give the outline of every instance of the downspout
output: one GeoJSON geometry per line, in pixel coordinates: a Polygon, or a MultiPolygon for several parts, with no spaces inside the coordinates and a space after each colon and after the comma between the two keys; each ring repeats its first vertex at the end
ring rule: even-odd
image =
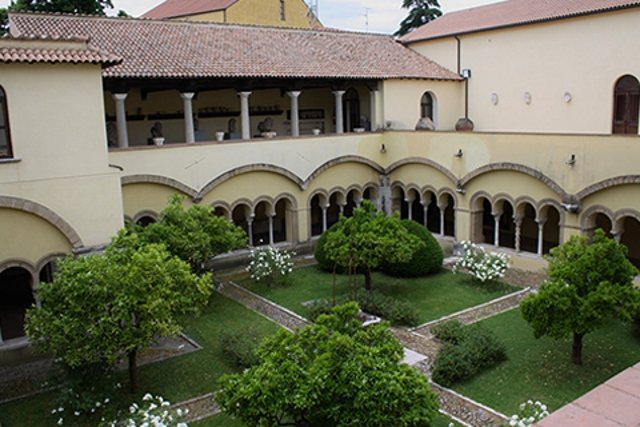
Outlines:
{"type": "Polygon", "coordinates": [[[461,40],[458,36],[454,36],[457,42],[457,74],[460,75],[461,71],[461,40]]]}

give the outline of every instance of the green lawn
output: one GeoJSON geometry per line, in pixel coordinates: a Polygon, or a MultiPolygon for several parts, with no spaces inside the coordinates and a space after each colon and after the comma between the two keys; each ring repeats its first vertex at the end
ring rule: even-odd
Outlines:
{"type": "Polygon", "coordinates": [[[466,382],[455,386],[455,390],[502,412],[509,416],[514,413],[519,404],[529,399],[540,400],[554,410],[572,401],[626,368],[640,361],[640,338],[634,334],[634,326],[615,321],[608,322],[605,327],[585,337],[583,351],[583,366],[577,366],[570,363],[571,339],[557,341],[549,338],[535,339],[529,326],[522,318],[519,310],[513,310],[480,322],[492,331],[507,346],[508,360],[466,382]]]}
{"type": "MultiPolygon", "coordinates": [[[[245,424],[224,414],[221,414],[202,420],[196,423],[191,423],[189,427],[246,427],[245,424]]],[[[447,427],[454,421],[443,415],[438,415],[431,424],[431,427],[447,427]]],[[[460,425],[454,422],[454,426],[458,427],[460,425]]]]}
{"type": "MultiPolygon", "coordinates": [[[[469,275],[457,274],[444,270],[438,274],[424,278],[407,279],[390,277],[380,273],[373,273],[373,288],[387,295],[412,304],[418,311],[420,324],[491,300],[518,290],[519,288],[496,282],[484,284],[475,283],[469,275]]],[[[289,279],[290,285],[269,287],[262,282],[256,282],[248,277],[237,281],[243,286],[305,317],[308,313],[302,302],[324,298],[331,299],[333,292],[333,275],[322,271],[315,266],[294,270],[289,279]]],[[[336,275],[336,295],[341,298],[349,294],[348,275],[336,275]]],[[[354,277],[360,288],[363,288],[363,278],[361,274],[354,277]]]]}
{"type": "MultiPolygon", "coordinates": [[[[234,371],[234,367],[226,359],[222,353],[219,337],[222,332],[235,333],[250,333],[258,335],[267,335],[273,333],[278,329],[277,325],[216,293],[199,318],[188,320],[185,332],[205,349],[193,353],[142,367],[140,371],[141,389],[140,396],[147,392],[161,395],[172,402],[178,402],[210,392],[216,388],[216,380],[220,375],[234,371]]],[[[3,427],[43,427],[55,424],[58,419],[49,414],[55,403],[55,394],[52,392],[0,406],[0,422],[3,427]]],[[[124,396],[119,399],[123,405],[127,405],[137,397],[123,392],[124,396]]],[[[121,380],[126,386],[126,375],[122,372],[121,380]]],[[[64,425],[75,425],[66,421],[64,425]]],[[[95,422],[83,425],[95,425],[95,422]]]]}

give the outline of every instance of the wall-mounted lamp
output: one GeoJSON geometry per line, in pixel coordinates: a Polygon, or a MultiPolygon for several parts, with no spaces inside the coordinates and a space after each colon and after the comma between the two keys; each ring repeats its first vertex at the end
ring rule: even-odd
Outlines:
{"type": "Polygon", "coordinates": [[[566,103],[570,103],[572,100],[572,94],[568,91],[564,93],[563,98],[566,103]]]}
{"type": "Polygon", "coordinates": [[[531,104],[532,100],[532,94],[528,91],[524,93],[524,100],[527,105],[531,104]]]}
{"type": "Polygon", "coordinates": [[[458,184],[455,191],[460,194],[463,194],[463,196],[466,192],[463,187],[459,184],[458,184]]]}
{"type": "Polygon", "coordinates": [[[571,154],[570,158],[565,162],[568,166],[573,167],[575,166],[576,162],[576,158],[575,154],[571,154]]]}
{"type": "Polygon", "coordinates": [[[457,152],[454,155],[454,157],[460,158],[463,157],[463,152],[461,148],[459,148],[457,152]]]}
{"type": "Polygon", "coordinates": [[[381,144],[380,149],[380,153],[385,154],[387,151],[385,144],[383,144],[385,143],[381,144]]]}
{"type": "Polygon", "coordinates": [[[471,70],[469,69],[462,69],[461,74],[461,75],[464,79],[468,79],[471,78],[471,70]]]}

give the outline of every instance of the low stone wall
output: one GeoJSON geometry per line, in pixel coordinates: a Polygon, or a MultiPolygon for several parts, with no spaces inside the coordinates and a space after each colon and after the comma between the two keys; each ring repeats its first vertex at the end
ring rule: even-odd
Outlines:
{"type": "Polygon", "coordinates": [[[232,282],[226,282],[218,286],[218,292],[240,303],[246,307],[259,313],[288,329],[293,330],[306,326],[310,323],[301,316],[258,295],[232,282]]]}
{"type": "Polygon", "coordinates": [[[472,400],[451,390],[431,382],[431,387],[439,396],[440,407],[443,412],[456,418],[473,427],[500,427],[508,424],[508,417],[486,406],[472,400]]]}
{"type": "Polygon", "coordinates": [[[431,328],[437,325],[453,319],[458,320],[464,324],[474,323],[512,309],[518,307],[521,301],[532,291],[529,287],[525,289],[499,298],[477,306],[466,309],[461,311],[424,324],[410,330],[424,336],[431,336],[431,328]]]}
{"type": "Polygon", "coordinates": [[[214,401],[214,393],[210,393],[172,405],[173,409],[189,410],[185,420],[189,422],[194,422],[217,414],[221,412],[220,406],[214,401]]]}

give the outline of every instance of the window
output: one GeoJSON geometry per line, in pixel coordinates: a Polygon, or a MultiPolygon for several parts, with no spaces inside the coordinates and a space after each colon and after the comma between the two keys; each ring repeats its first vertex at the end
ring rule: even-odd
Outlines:
{"type": "Polygon", "coordinates": [[[428,118],[434,121],[434,102],[433,97],[428,91],[422,96],[421,103],[421,118],[428,118]]]}
{"type": "Polygon", "coordinates": [[[6,97],[4,89],[0,86],[0,158],[10,158],[13,156],[12,152],[9,125],[6,97]]]}
{"type": "Polygon", "coordinates": [[[285,0],[280,0],[280,17],[281,21],[285,21],[286,20],[285,9],[285,0]]]}
{"type": "Polygon", "coordinates": [[[629,75],[620,78],[617,82],[615,87],[614,102],[613,129],[613,134],[638,134],[638,123],[640,100],[640,84],[636,78],[629,75]]]}

